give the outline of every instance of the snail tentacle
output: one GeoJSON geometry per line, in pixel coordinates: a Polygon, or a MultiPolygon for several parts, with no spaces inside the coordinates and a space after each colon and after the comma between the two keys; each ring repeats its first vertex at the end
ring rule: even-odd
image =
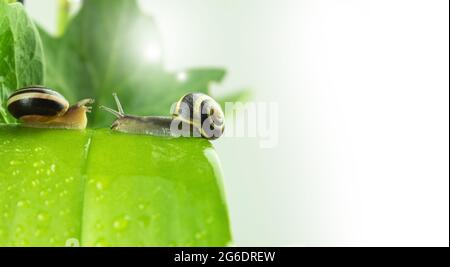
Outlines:
{"type": "Polygon", "coordinates": [[[117,93],[113,93],[113,96],[117,106],[118,110],[120,114],[125,114],[124,110],[119,98],[118,97],[117,93]]]}
{"type": "Polygon", "coordinates": [[[112,109],[108,107],[101,105],[99,108],[103,110],[112,114],[118,118],[122,118],[126,116],[118,111],[112,109]]]}

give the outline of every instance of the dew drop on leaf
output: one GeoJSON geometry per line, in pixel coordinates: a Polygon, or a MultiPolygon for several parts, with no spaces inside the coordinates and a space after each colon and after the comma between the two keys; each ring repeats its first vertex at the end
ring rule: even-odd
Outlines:
{"type": "Polygon", "coordinates": [[[126,215],[117,219],[113,222],[113,228],[116,230],[121,231],[125,230],[128,226],[130,220],[129,216],[126,215]]]}
{"type": "Polygon", "coordinates": [[[98,230],[102,230],[104,228],[103,224],[99,223],[98,222],[95,226],[96,229],[98,230]]]}
{"type": "Polygon", "coordinates": [[[37,216],[37,220],[43,222],[48,220],[48,214],[43,212],[39,213],[37,216]]]}
{"type": "Polygon", "coordinates": [[[99,180],[96,184],[96,188],[100,191],[104,189],[104,186],[102,182],[100,181],[99,180]]]}

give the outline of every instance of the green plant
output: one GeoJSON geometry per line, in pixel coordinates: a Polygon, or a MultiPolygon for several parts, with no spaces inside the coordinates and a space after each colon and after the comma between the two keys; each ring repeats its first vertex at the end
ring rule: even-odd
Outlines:
{"type": "Polygon", "coordinates": [[[75,239],[83,246],[225,246],[231,241],[226,208],[221,187],[221,171],[217,156],[210,143],[204,140],[177,139],[113,134],[108,130],[84,131],[48,130],[0,127],[0,246],[64,246],[68,240],[75,239]]]}
{"type": "MultiPolygon", "coordinates": [[[[226,246],[231,239],[226,208],[221,187],[221,172],[216,153],[208,141],[196,139],[171,139],[147,136],[135,136],[112,133],[108,130],[89,130],[83,131],[28,129],[10,125],[16,122],[6,111],[6,97],[20,87],[33,84],[44,84],[61,92],[72,102],[90,96],[105,105],[112,105],[111,92],[118,92],[129,114],[166,115],[172,103],[185,93],[192,91],[208,92],[211,83],[223,81],[225,70],[218,68],[194,68],[183,72],[185,79],[177,79],[178,73],[165,70],[161,56],[162,50],[158,33],[152,19],[140,11],[135,0],[86,0],[79,13],[72,18],[68,14],[68,1],[60,0],[58,35],[53,37],[42,29],[38,31],[20,4],[0,0],[0,124],[0,161],[0,230],[0,245],[12,245],[63,246],[68,239],[74,238],[86,246],[101,245],[126,246],[226,246]],[[151,53],[148,58],[144,56],[146,49],[151,53]]],[[[91,128],[107,127],[112,119],[95,109],[90,119],[91,128]]],[[[246,96],[242,92],[233,97],[246,96]]]]}
{"type": "Polygon", "coordinates": [[[1,58],[0,63],[0,122],[11,123],[15,121],[6,111],[6,99],[11,92],[21,87],[32,84],[42,84],[44,79],[44,71],[42,49],[40,37],[33,22],[28,16],[20,4],[14,3],[8,5],[0,0],[0,54],[1,58]]]}

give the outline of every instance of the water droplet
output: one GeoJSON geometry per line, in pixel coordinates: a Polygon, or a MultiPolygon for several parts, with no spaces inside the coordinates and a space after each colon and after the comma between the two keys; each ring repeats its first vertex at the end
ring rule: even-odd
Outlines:
{"type": "Polygon", "coordinates": [[[39,180],[35,180],[31,181],[31,183],[32,187],[36,187],[39,183],[39,180]]]}
{"type": "Polygon", "coordinates": [[[205,233],[203,230],[202,232],[198,232],[195,234],[195,238],[198,240],[203,239],[205,237],[205,233]]]}
{"type": "Polygon", "coordinates": [[[41,221],[42,222],[47,220],[48,219],[48,215],[45,213],[39,213],[37,216],[38,221],[41,221]]]}
{"type": "Polygon", "coordinates": [[[32,165],[35,169],[36,168],[40,166],[45,164],[45,162],[41,160],[41,161],[34,162],[32,165]]]}
{"type": "Polygon", "coordinates": [[[22,233],[23,231],[23,227],[19,225],[19,226],[16,227],[15,232],[18,233],[22,233]]]}
{"type": "Polygon", "coordinates": [[[139,210],[144,210],[145,208],[145,204],[139,204],[138,206],[139,210]]]}
{"type": "Polygon", "coordinates": [[[8,163],[12,166],[19,165],[20,163],[20,162],[13,160],[12,160],[8,163]]]}
{"type": "Polygon", "coordinates": [[[96,184],[96,188],[101,191],[102,190],[104,189],[104,186],[102,182],[100,181],[99,180],[96,184]]]}
{"type": "Polygon", "coordinates": [[[96,202],[100,202],[104,199],[104,195],[100,195],[95,198],[96,202]]]}
{"type": "Polygon", "coordinates": [[[37,229],[34,233],[35,238],[36,237],[40,237],[42,233],[41,230],[37,229]]]}
{"type": "Polygon", "coordinates": [[[58,195],[61,197],[63,197],[69,193],[67,192],[69,191],[65,190],[63,191],[58,195]]]}
{"type": "Polygon", "coordinates": [[[149,217],[144,215],[144,216],[139,217],[139,223],[141,227],[148,227],[150,224],[150,219],[149,217]]]}
{"type": "Polygon", "coordinates": [[[3,215],[4,218],[8,218],[9,217],[9,213],[8,212],[4,212],[3,215]]]}
{"type": "Polygon", "coordinates": [[[59,215],[62,216],[63,216],[67,213],[63,210],[61,210],[60,212],[59,210],[59,215]]]}
{"type": "Polygon", "coordinates": [[[23,207],[24,206],[24,202],[22,201],[18,201],[17,203],[17,207],[23,207]]]}
{"type": "Polygon", "coordinates": [[[113,228],[119,231],[125,230],[128,226],[129,220],[130,220],[129,216],[124,216],[118,219],[113,222],[113,228]]]}

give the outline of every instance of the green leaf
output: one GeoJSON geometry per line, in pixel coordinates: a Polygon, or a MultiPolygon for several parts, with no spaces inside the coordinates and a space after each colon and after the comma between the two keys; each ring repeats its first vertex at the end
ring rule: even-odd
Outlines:
{"type": "MultiPolygon", "coordinates": [[[[140,12],[135,0],[86,0],[82,9],[70,22],[62,36],[54,37],[41,30],[41,37],[19,4],[8,5],[0,2],[0,161],[0,246],[62,246],[75,240],[86,246],[226,246],[231,240],[228,217],[221,184],[222,174],[216,153],[208,141],[197,139],[176,139],[118,134],[105,130],[70,131],[66,130],[31,129],[1,125],[2,121],[12,120],[6,112],[5,100],[12,91],[24,86],[42,84],[60,91],[72,102],[88,97],[96,98],[101,104],[113,105],[111,93],[118,91],[128,113],[147,115],[168,115],[171,105],[187,92],[198,91],[207,93],[211,83],[222,81],[226,74],[224,70],[217,68],[195,68],[173,73],[165,70],[161,57],[157,57],[162,51],[159,35],[152,19],[140,12]],[[43,78],[44,62],[45,66],[46,83],[43,78]],[[44,61],[40,37],[44,45],[44,61]]],[[[105,112],[93,111],[92,126],[107,126],[112,119],[105,112]]]]}
{"type": "Polygon", "coordinates": [[[34,129],[6,126],[0,126],[0,237],[0,246],[64,246],[67,241],[78,240],[82,246],[227,246],[231,241],[227,211],[221,185],[222,174],[216,153],[208,141],[199,139],[172,139],[148,136],[123,135],[105,130],[72,131],[64,130],[34,129]]]}
{"type": "Polygon", "coordinates": [[[18,88],[30,85],[38,85],[43,84],[43,75],[44,69],[42,57],[42,46],[40,38],[36,28],[31,19],[28,17],[21,4],[7,4],[3,1],[0,1],[0,95],[0,122],[8,123],[14,120],[6,111],[6,100],[10,93],[18,88]]]}
{"type": "MultiPolygon", "coordinates": [[[[186,93],[194,91],[207,93],[211,82],[221,82],[225,75],[225,71],[221,69],[210,68],[186,70],[181,80],[179,73],[173,73],[165,70],[162,61],[163,50],[161,44],[160,35],[152,18],[142,13],[135,0],[86,0],[79,13],[72,19],[62,37],[53,37],[41,29],[47,63],[46,68],[47,85],[65,94],[71,102],[88,97],[95,98],[97,103],[113,106],[112,92],[118,92],[128,114],[145,115],[169,115],[171,105],[186,93]]],[[[100,127],[108,126],[113,118],[104,112],[94,110],[90,120],[91,126],[100,127]]]]}

